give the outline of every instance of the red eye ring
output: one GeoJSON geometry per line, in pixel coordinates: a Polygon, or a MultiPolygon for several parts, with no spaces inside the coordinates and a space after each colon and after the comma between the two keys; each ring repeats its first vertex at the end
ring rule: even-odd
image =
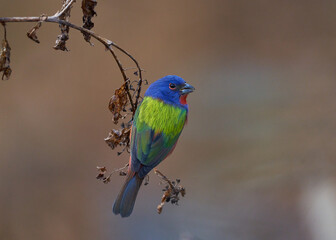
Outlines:
{"type": "Polygon", "coordinates": [[[172,90],[176,89],[176,85],[174,83],[170,83],[169,86],[170,89],[172,90]]]}

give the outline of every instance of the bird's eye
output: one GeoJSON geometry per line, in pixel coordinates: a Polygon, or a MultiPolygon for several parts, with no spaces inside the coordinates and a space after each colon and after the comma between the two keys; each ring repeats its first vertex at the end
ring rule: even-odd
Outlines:
{"type": "Polygon", "coordinates": [[[174,83],[170,83],[169,86],[169,88],[173,90],[174,88],[175,90],[176,86],[174,83]]]}

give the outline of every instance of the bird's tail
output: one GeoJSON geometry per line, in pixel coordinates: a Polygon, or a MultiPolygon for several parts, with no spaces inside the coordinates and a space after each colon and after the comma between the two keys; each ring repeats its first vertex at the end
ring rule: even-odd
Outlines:
{"type": "Polygon", "coordinates": [[[123,217],[127,217],[131,215],[136,199],[138,192],[144,178],[140,178],[137,173],[133,172],[130,168],[127,174],[126,179],[126,180],[116,199],[114,203],[113,209],[113,213],[117,215],[119,214],[123,217]]]}

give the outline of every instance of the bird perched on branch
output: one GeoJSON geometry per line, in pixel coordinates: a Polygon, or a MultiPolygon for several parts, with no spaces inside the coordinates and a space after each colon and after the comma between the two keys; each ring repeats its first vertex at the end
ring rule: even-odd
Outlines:
{"type": "Polygon", "coordinates": [[[119,214],[123,217],[128,217],[132,212],[138,192],[144,178],[148,173],[168,156],[174,149],[185,124],[187,120],[188,108],[186,100],[189,93],[193,92],[195,88],[184,81],[181,77],[170,75],[158,80],[151,84],[147,90],[141,105],[137,108],[132,125],[131,136],[131,143],[130,145],[131,153],[128,171],[125,182],[120,191],[114,203],[113,210],[114,214],[119,214]]]}

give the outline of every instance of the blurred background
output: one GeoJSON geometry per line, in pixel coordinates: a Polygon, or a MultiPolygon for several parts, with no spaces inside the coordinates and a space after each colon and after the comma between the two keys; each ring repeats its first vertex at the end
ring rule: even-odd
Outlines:
{"type": "MultiPolygon", "coordinates": [[[[11,65],[13,71],[10,81],[0,81],[0,239],[9,240],[26,239],[78,239],[82,240],[103,239],[168,239],[195,240],[205,239],[248,240],[278,239],[291,240],[336,240],[336,178],[335,174],[336,140],[336,14],[336,1],[296,1],[186,0],[156,1],[115,0],[97,2],[94,31],[118,44],[130,52],[146,71],[144,76],[150,83],[168,74],[179,75],[197,88],[188,98],[190,111],[188,124],[174,153],[158,168],[171,178],[180,178],[187,191],[179,206],[166,205],[161,216],[155,212],[162,193],[156,175],[150,174],[150,184],[141,188],[133,214],[126,220],[112,214],[112,205],[124,179],[115,175],[107,186],[96,180],[96,166],[105,166],[110,169],[121,167],[128,161],[128,154],[117,157],[117,152],[110,149],[103,140],[114,126],[107,105],[116,88],[122,84],[122,78],[114,61],[98,42],[95,47],[90,47],[79,32],[70,29],[69,53],[51,49],[60,30],[56,24],[45,23],[37,34],[42,44],[36,44],[25,36],[34,23],[9,23],[7,28],[9,44],[12,48],[11,65]]],[[[1,0],[0,16],[38,16],[43,13],[51,15],[60,9],[61,1],[23,0],[1,0]]],[[[80,0],[72,10],[71,21],[81,26],[80,0]]],[[[133,66],[125,58],[121,58],[126,68],[133,66]]]]}

